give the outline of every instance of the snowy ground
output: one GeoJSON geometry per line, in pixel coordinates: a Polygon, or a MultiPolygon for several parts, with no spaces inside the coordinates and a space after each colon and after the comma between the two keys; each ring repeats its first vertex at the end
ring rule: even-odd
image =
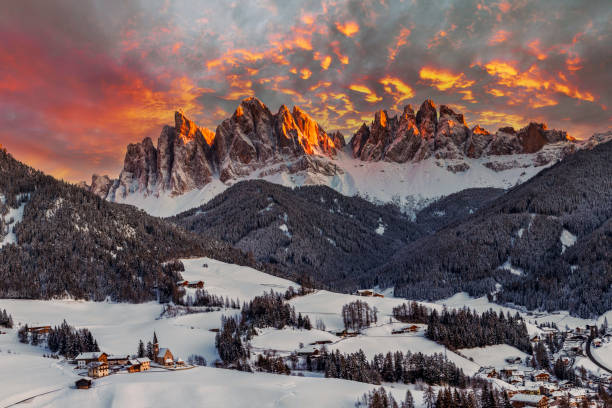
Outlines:
{"type": "Polygon", "coordinates": [[[485,367],[489,366],[494,367],[497,371],[510,364],[504,360],[510,357],[520,357],[524,363],[525,359],[528,355],[514,347],[509,345],[504,344],[502,345],[496,345],[479,348],[464,349],[458,350],[459,353],[473,360],[477,365],[485,367]]]}
{"type": "MultiPolygon", "coordinates": [[[[154,372],[126,375],[116,375],[96,381],[96,388],[88,391],[77,390],[66,387],[78,377],[73,367],[64,362],[41,357],[47,350],[17,343],[17,327],[0,335],[0,407],[58,388],[62,390],[31,400],[31,406],[126,406],[164,406],[178,404],[186,406],[221,404],[228,406],[253,406],[254,401],[261,402],[260,406],[291,407],[315,403],[320,406],[352,407],[358,397],[374,386],[352,382],[319,378],[307,378],[260,374],[248,374],[212,368],[200,368],[179,372],[154,372]]],[[[290,300],[296,311],[309,316],[314,326],[319,319],[325,324],[326,330],[263,329],[252,341],[253,351],[275,350],[286,354],[315,341],[329,340],[328,349],[349,353],[362,349],[369,358],[378,353],[401,351],[422,352],[426,354],[443,353],[468,374],[473,374],[483,365],[499,366],[507,355],[524,356],[521,352],[508,346],[495,346],[483,349],[462,350],[463,357],[425,338],[423,325],[416,333],[393,335],[391,331],[407,326],[391,320],[392,308],[407,300],[396,298],[360,297],[321,290],[309,295],[290,300]],[[379,323],[356,337],[340,338],[332,333],[343,329],[341,310],[343,305],[357,299],[365,301],[378,309],[379,323]]],[[[12,315],[16,325],[57,325],[65,319],[74,326],[89,328],[103,351],[115,354],[134,354],[139,340],[149,341],[156,330],[161,347],[169,347],[176,357],[186,359],[192,354],[202,355],[211,363],[218,358],[211,329],[218,329],[221,315],[237,313],[232,309],[159,319],[163,307],[157,303],[127,304],[65,300],[44,301],[0,299],[0,309],[6,309],[12,315]]],[[[183,260],[186,270],[182,276],[189,280],[203,280],[211,293],[245,301],[271,289],[281,292],[296,284],[258,271],[205,258],[183,260]]],[[[437,309],[467,306],[480,312],[489,309],[517,312],[512,309],[489,303],[486,298],[473,299],[462,293],[445,300],[424,305],[437,309]]],[[[553,319],[575,323],[580,322],[562,313],[536,317],[538,321],[553,319]]],[[[406,386],[394,385],[398,398],[403,398],[406,386]]],[[[603,348],[597,350],[603,361],[609,352],[603,348]]],[[[529,325],[530,332],[538,332],[534,325],[529,325]]]]}
{"type": "MultiPolygon", "coordinates": [[[[355,382],[332,379],[277,375],[260,373],[254,374],[211,368],[196,368],[179,372],[155,373],[141,373],[129,375],[114,375],[96,381],[95,387],[89,390],[78,390],[66,388],[59,392],[36,398],[29,406],[49,406],[126,407],[169,407],[173,406],[190,407],[214,406],[237,407],[282,407],[286,408],[314,406],[323,407],[353,407],[356,401],[362,394],[376,388],[372,385],[355,382]]],[[[397,399],[403,399],[408,386],[398,385],[393,388],[389,388],[397,399]]],[[[413,395],[417,404],[421,406],[422,392],[416,391],[413,395]]]]}
{"type": "Polygon", "coordinates": [[[604,342],[601,347],[591,347],[591,352],[594,358],[600,363],[607,367],[612,369],[612,341],[608,342],[604,342]]]}

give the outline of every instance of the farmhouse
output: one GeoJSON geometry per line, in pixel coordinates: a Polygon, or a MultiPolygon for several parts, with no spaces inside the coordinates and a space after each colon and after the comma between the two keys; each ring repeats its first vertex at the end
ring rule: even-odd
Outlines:
{"type": "Polygon", "coordinates": [[[103,352],[86,352],[84,353],[80,353],[75,359],[76,363],[79,368],[85,368],[89,363],[94,362],[101,362],[108,363],[107,359],[108,355],[103,352]]]}
{"type": "Polygon", "coordinates": [[[512,397],[510,401],[514,408],[523,408],[526,406],[531,407],[544,408],[548,408],[548,400],[546,396],[540,395],[521,394],[517,394],[512,397]]]}
{"type": "Polygon", "coordinates": [[[143,358],[132,359],[128,361],[129,366],[128,367],[128,372],[131,373],[140,372],[148,370],[150,367],[150,361],[147,357],[143,358]]]}
{"type": "Polygon", "coordinates": [[[106,376],[109,374],[109,367],[107,363],[103,362],[96,361],[94,362],[90,362],[88,365],[88,376],[94,378],[98,378],[106,376]]]}
{"type": "Polygon", "coordinates": [[[318,356],[320,351],[317,347],[311,346],[307,346],[301,348],[296,351],[296,355],[306,357],[309,356],[318,356]]]}

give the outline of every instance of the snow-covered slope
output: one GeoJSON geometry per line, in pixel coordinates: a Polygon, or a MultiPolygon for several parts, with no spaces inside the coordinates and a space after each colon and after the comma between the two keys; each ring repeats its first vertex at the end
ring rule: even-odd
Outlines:
{"type": "MultiPolygon", "coordinates": [[[[34,396],[29,406],[133,406],[160,407],[178,405],[189,407],[206,405],[299,407],[315,404],[322,407],[352,407],[359,396],[375,387],[369,384],[323,378],[315,372],[313,378],[256,373],[252,374],[213,368],[197,368],[174,372],[158,369],[136,374],[114,375],[96,381],[90,391],[77,390],[70,386],[78,378],[75,368],[62,360],[43,358],[46,349],[18,343],[17,328],[21,325],[57,325],[65,319],[74,326],[89,328],[103,350],[114,354],[135,353],[139,339],[148,341],[156,331],[161,346],[170,348],[176,357],[186,359],[192,354],[202,355],[211,363],[219,357],[214,345],[215,333],[210,330],[219,327],[221,316],[233,314],[235,309],[160,318],[163,306],[156,303],[130,304],[60,300],[49,301],[0,299],[0,307],[12,314],[16,328],[2,330],[6,334],[0,334],[0,406],[5,406],[34,396]]],[[[321,340],[331,341],[327,349],[348,353],[362,349],[369,358],[377,353],[401,350],[428,354],[443,353],[468,374],[473,374],[483,365],[498,365],[508,355],[523,355],[518,351],[508,346],[495,346],[483,349],[462,350],[461,354],[474,358],[474,362],[424,337],[424,325],[416,333],[394,334],[390,332],[406,325],[390,320],[393,307],[408,300],[397,298],[360,297],[326,291],[318,291],[309,295],[293,298],[290,302],[298,312],[309,316],[313,324],[320,319],[327,326],[325,330],[262,329],[251,341],[252,352],[275,351],[280,354],[289,353],[304,345],[321,340]],[[379,323],[355,337],[340,338],[333,333],[342,327],[341,306],[357,298],[379,309],[379,323]]],[[[295,283],[268,275],[251,268],[227,264],[206,258],[184,259],[185,270],[183,277],[189,280],[203,280],[211,293],[245,301],[271,289],[282,293],[289,286],[299,287],[295,283]]],[[[424,305],[437,309],[466,306],[481,311],[491,308],[515,313],[516,310],[492,304],[485,298],[474,299],[464,294],[458,294],[446,300],[424,305]]],[[[422,406],[422,391],[402,384],[387,386],[399,400],[403,398],[407,387],[411,389],[418,407],[422,406]]],[[[568,322],[566,314],[530,315],[520,312],[530,320],[568,322]]],[[[528,325],[531,334],[538,330],[532,325],[528,325]]],[[[575,320],[572,324],[592,322],[575,320]]]]}

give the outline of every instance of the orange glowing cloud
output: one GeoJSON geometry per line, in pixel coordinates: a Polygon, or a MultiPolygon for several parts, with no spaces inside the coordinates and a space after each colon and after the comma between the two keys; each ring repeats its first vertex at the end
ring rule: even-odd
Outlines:
{"type": "Polygon", "coordinates": [[[529,48],[532,54],[536,56],[538,60],[544,60],[547,58],[547,54],[543,51],[542,51],[540,47],[540,43],[539,39],[537,39],[532,41],[528,44],[528,48],[529,48]]]}
{"type": "Polygon", "coordinates": [[[509,37],[511,33],[509,31],[503,30],[498,30],[493,34],[489,40],[488,44],[490,45],[494,45],[502,43],[506,41],[509,37]]]}
{"type": "Polygon", "coordinates": [[[332,61],[332,60],[331,56],[325,56],[321,62],[321,67],[323,70],[327,70],[329,67],[332,61]]]}
{"type": "Polygon", "coordinates": [[[389,48],[389,59],[394,61],[400,49],[400,48],[408,43],[408,38],[411,34],[411,30],[403,27],[402,28],[398,36],[396,37],[394,46],[391,48],[389,48]]]}
{"type": "Polygon", "coordinates": [[[420,78],[424,80],[429,81],[431,86],[433,86],[442,91],[452,88],[466,88],[472,86],[475,81],[466,80],[464,73],[455,74],[449,71],[430,67],[423,67],[419,73],[420,78]]]}
{"type": "Polygon", "coordinates": [[[349,89],[361,93],[366,94],[365,99],[367,101],[371,103],[379,102],[383,99],[382,97],[378,97],[375,92],[363,85],[355,84],[349,86],[349,89]]]}
{"type": "Polygon", "coordinates": [[[400,103],[407,99],[414,97],[415,94],[413,89],[408,85],[398,78],[390,77],[385,77],[379,81],[383,86],[386,93],[393,96],[395,104],[394,109],[398,109],[400,103]]]}
{"type": "MultiPolygon", "coordinates": [[[[497,77],[499,85],[503,85],[509,88],[523,88],[534,91],[541,91],[558,92],[576,99],[593,102],[595,97],[590,92],[581,91],[569,82],[564,81],[565,83],[560,82],[554,77],[548,77],[535,65],[531,66],[527,71],[521,72],[510,63],[505,61],[493,60],[484,66],[489,75],[497,77]]],[[[538,97],[541,102],[536,103],[537,107],[544,106],[551,106],[553,100],[550,96],[544,100],[544,96],[540,95],[538,97]]],[[[563,80],[564,77],[559,77],[563,80]]]]}
{"type": "Polygon", "coordinates": [[[305,68],[302,68],[300,71],[300,77],[305,80],[311,77],[312,73],[309,69],[305,68]]]}
{"type": "Polygon", "coordinates": [[[344,23],[336,22],[335,25],[336,29],[346,36],[348,37],[352,37],[353,36],[359,32],[359,26],[356,22],[352,21],[349,21],[344,23]]]}

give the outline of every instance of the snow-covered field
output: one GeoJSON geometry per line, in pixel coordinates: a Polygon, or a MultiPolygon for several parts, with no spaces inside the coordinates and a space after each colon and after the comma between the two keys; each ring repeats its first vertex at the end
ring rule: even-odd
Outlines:
{"type": "MultiPolygon", "coordinates": [[[[163,306],[152,302],[141,304],[124,304],[67,300],[38,301],[0,299],[0,309],[8,309],[17,327],[0,335],[0,407],[49,391],[55,392],[30,400],[31,406],[149,406],[158,407],[171,405],[194,406],[210,405],[295,407],[316,404],[320,406],[352,407],[357,398],[374,386],[341,380],[260,374],[250,374],[213,368],[196,368],[179,372],[152,372],[111,376],[95,381],[95,389],[85,391],[67,387],[78,377],[73,367],[62,361],[42,357],[46,349],[22,344],[17,341],[17,328],[19,324],[40,325],[59,325],[65,318],[72,326],[89,328],[103,351],[115,354],[134,354],[140,339],[147,342],[156,331],[161,347],[169,347],[176,358],[186,359],[192,354],[202,355],[211,363],[219,357],[214,346],[215,333],[210,329],[218,329],[222,314],[236,314],[234,309],[184,315],[172,318],[159,318],[163,306]]],[[[263,329],[251,342],[253,351],[275,350],[281,354],[293,352],[302,345],[324,340],[332,342],[326,348],[347,353],[362,349],[369,358],[378,353],[401,351],[421,352],[426,354],[443,353],[468,374],[474,374],[483,365],[501,366],[508,355],[525,356],[520,351],[508,346],[493,346],[482,349],[460,350],[463,357],[424,337],[424,329],[422,325],[416,333],[392,334],[391,331],[407,326],[391,320],[392,308],[407,300],[396,298],[361,297],[322,290],[290,300],[296,311],[309,316],[314,326],[319,319],[325,324],[326,330],[263,329]],[[343,305],[358,299],[378,309],[378,324],[355,337],[339,338],[334,333],[343,329],[341,310],[343,305]]],[[[185,266],[184,279],[203,280],[210,293],[244,301],[271,290],[283,292],[290,286],[299,287],[294,283],[249,268],[226,264],[207,258],[182,260],[185,266]]],[[[471,298],[465,294],[458,294],[448,299],[425,305],[437,309],[467,306],[480,312],[490,308],[516,313],[516,310],[489,303],[486,298],[471,298]]],[[[538,322],[548,319],[579,323],[563,313],[537,317],[538,322]]],[[[397,399],[404,399],[405,385],[393,384],[397,399]]],[[[596,350],[603,360],[609,353],[608,347],[596,350]]],[[[539,330],[533,325],[528,325],[531,333],[539,330]]],[[[416,391],[415,400],[420,403],[420,391],[416,391]]]]}
{"type": "Polygon", "coordinates": [[[493,367],[498,371],[505,366],[510,364],[504,360],[510,357],[520,357],[523,362],[528,355],[525,353],[510,345],[503,344],[501,345],[496,345],[479,348],[464,349],[458,350],[460,354],[472,359],[474,363],[480,366],[485,367],[489,366],[493,367]]]}

